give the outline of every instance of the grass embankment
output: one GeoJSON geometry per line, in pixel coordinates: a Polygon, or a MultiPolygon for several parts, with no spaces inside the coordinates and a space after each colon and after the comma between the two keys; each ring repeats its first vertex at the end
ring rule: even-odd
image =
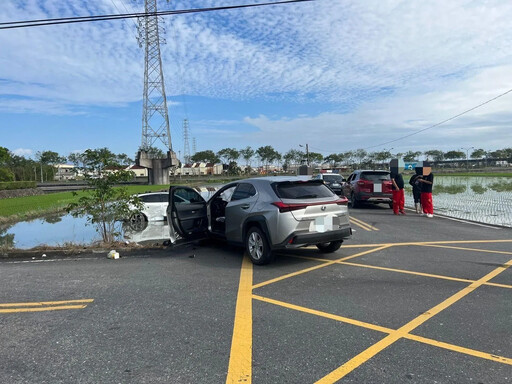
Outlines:
{"type": "MultiPolygon", "coordinates": [[[[82,194],[87,193],[83,191],[79,191],[75,196],[72,192],[63,192],[32,196],[21,197],[4,199],[0,199],[0,224],[3,223],[20,221],[52,213],[63,212],[67,205],[78,200],[82,194]]],[[[133,194],[153,191],[168,190],[168,185],[136,185],[134,186],[127,186],[128,191],[133,194]]]]}

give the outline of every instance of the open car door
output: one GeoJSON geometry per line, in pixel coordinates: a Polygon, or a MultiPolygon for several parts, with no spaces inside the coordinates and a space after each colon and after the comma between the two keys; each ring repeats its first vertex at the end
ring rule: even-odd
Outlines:
{"type": "Polygon", "coordinates": [[[208,227],[207,207],[206,202],[199,193],[189,187],[177,186],[171,186],[169,190],[169,203],[167,209],[167,218],[169,226],[170,240],[172,244],[182,244],[191,241],[201,239],[207,237],[208,227]]]}

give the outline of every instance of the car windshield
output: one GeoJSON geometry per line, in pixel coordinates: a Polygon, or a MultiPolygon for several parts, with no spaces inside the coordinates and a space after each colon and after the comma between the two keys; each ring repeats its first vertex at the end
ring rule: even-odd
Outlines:
{"type": "Polygon", "coordinates": [[[385,172],[365,172],[361,174],[361,179],[364,180],[372,181],[373,182],[390,181],[390,174],[385,172]]]}
{"type": "Polygon", "coordinates": [[[330,174],[328,175],[324,175],[323,178],[325,181],[332,182],[337,182],[339,183],[343,181],[343,177],[341,175],[335,174],[330,174]]]}
{"type": "Polygon", "coordinates": [[[320,181],[316,181],[304,182],[287,182],[275,183],[272,185],[274,190],[279,198],[286,199],[311,199],[315,198],[332,197],[334,193],[328,188],[320,181]]]}

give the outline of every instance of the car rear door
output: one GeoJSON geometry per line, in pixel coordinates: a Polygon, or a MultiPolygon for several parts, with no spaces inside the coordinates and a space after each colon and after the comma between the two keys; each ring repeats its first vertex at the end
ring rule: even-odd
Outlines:
{"type": "Polygon", "coordinates": [[[207,205],[205,201],[200,194],[191,188],[182,186],[172,186],[169,191],[169,203],[167,209],[167,217],[169,225],[170,239],[171,243],[178,244],[207,237],[208,233],[208,228],[207,205]]]}

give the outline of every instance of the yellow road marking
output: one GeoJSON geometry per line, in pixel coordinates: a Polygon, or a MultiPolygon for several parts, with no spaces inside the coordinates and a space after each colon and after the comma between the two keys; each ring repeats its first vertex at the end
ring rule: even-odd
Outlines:
{"type": "Polygon", "coordinates": [[[40,306],[59,305],[63,304],[82,303],[90,303],[94,301],[94,299],[84,299],[82,300],[75,300],[57,301],[37,302],[15,303],[6,303],[0,304],[0,308],[5,307],[23,307],[40,306]]]}
{"type": "Polygon", "coordinates": [[[496,355],[467,348],[423,337],[410,334],[406,334],[405,338],[437,347],[481,358],[502,363],[512,365],[512,359],[505,357],[496,355]]]}
{"type": "Polygon", "coordinates": [[[235,383],[245,383],[250,384],[252,379],[252,293],[253,271],[253,265],[246,254],[242,262],[236,308],[228,372],[227,376],[226,383],[230,384],[235,383]]]}
{"type": "Polygon", "coordinates": [[[458,292],[426,312],[417,317],[386,337],[359,354],[347,362],[318,381],[316,382],[323,384],[336,382],[401,338],[406,336],[413,330],[428,320],[464,297],[505,270],[512,265],[512,259],[502,266],[497,268],[480,279],[472,283],[458,292]]]}
{"type": "Polygon", "coordinates": [[[512,240],[455,240],[451,241],[441,241],[419,242],[414,242],[392,243],[379,243],[361,244],[357,244],[343,245],[343,248],[366,248],[384,246],[415,246],[426,245],[449,244],[465,244],[488,243],[507,243],[512,242],[512,240]]]}
{"type": "MultiPolygon", "coordinates": [[[[365,322],[308,308],[256,295],[252,295],[254,299],[286,308],[337,321],[384,333],[390,334],[397,331],[396,330],[389,328],[365,322]]],[[[511,365],[512,365],[512,359],[508,358],[455,345],[411,334],[407,334],[402,337],[415,341],[427,344],[441,348],[465,354],[490,360],[511,365]]]]}
{"type": "MultiPolygon", "coordinates": [[[[355,263],[342,261],[338,261],[335,263],[346,265],[364,268],[383,270],[392,272],[408,274],[428,277],[447,280],[462,282],[467,283],[471,283],[475,281],[475,280],[454,277],[442,275],[432,274],[407,270],[384,267],[376,266],[372,265],[355,263]]],[[[304,259],[313,261],[322,262],[326,263],[332,260],[296,255],[282,254],[284,256],[294,258],[304,259]]],[[[488,282],[483,285],[493,286],[510,289],[512,289],[512,285],[503,284],[497,283],[488,282]]]]}
{"type": "Polygon", "coordinates": [[[256,284],[252,288],[254,289],[286,279],[292,277],[302,274],[334,264],[338,262],[350,259],[361,256],[388,248],[388,246],[382,246],[369,250],[358,253],[357,254],[341,258],[336,260],[326,261],[325,263],[312,267],[301,270],[291,273],[272,279],[256,284]]]}
{"type": "Polygon", "coordinates": [[[481,249],[458,247],[443,245],[427,244],[423,244],[420,246],[430,247],[445,248],[449,249],[464,250],[477,252],[492,253],[503,254],[512,255],[512,252],[502,251],[489,250],[481,249]]]}
{"type": "Polygon", "coordinates": [[[361,224],[371,229],[372,230],[378,231],[379,229],[373,226],[368,223],[367,223],[360,219],[358,219],[352,216],[350,216],[351,221],[352,219],[357,223],[361,224]]]}
{"type": "Polygon", "coordinates": [[[59,310],[82,309],[86,307],[87,307],[86,303],[83,305],[76,305],[54,306],[41,307],[23,308],[0,309],[0,313],[12,313],[29,312],[33,312],[52,311],[59,310]]]}
{"type": "Polygon", "coordinates": [[[358,222],[353,218],[351,216],[350,221],[350,223],[355,225],[367,231],[371,231],[371,229],[362,224],[358,222]]]}
{"type": "Polygon", "coordinates": [[[334,320],[369,329],[385,333],[391,333],[396,331],[393,329],[377,325],[361,321],[354,319],[336,315],[321,311],[312,309],[273,299],[253,294],[253,298],[257,300],[290,309],[334,320]]]}

